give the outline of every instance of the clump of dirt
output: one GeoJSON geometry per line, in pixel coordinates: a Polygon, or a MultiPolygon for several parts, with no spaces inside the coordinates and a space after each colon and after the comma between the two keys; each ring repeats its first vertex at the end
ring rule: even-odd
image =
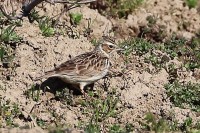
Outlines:
{"type": "Polygon", "coordinates": [[[131,14],[129,15],[127,19],[115,20],[114,18],[112,21],[114,25],[114,32],[116,29],[116,36],[120,38],[130,36],[137,36],[141,31],[144,35],[145,31],[144,30],[140,31],[140,27],[147,27],[154,31],[158,31],[154,33],[153,34],[151,30],[151,35],[157,34],[157,38],[161,33],[165,33],[166,35],[161,38],[163,40],[167,37],[171,36],[174,32],[175,33],[179,36],[189,39],[196,36],[196,34],[199,34],[200,26],[200,17],[198,12],[198,8],[193,8],[189,9],[189,8],[185,3],[183,0],[168,1],[162,0],[154,0],[150,1],[146,1],[143,5],[143,6],[137,9],[131,14]],[[148,19],[150,16],[151,20],[148,19]],[[151,26],[149,25],[153,25],[153,27],[151,26]]]}

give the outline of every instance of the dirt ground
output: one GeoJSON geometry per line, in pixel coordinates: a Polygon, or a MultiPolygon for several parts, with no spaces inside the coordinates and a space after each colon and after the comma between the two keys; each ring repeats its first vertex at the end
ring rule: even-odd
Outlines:
{"type": "MultiPolygon", "coordinates": [[[[41,81],[34,81],[35,78],[44,74],[44,72],[52,69],[63,62],[79,54],[92,50],[94,46],[90,41],[95,38],[98,39],[104,34],[106,34],[115,27],[115,31],[109,34],[116,36],[116,41],[131,37],[137,36],[140,32],[140,27],[148,25],[147,16],[151,16],[155,17],[157,26],[164,26],[166,35],[165,39],[174,32],[178,35],[190,39],[200,31],[200,14],[198,9],[190,9],[184,5],[182,0],[175,0],[171,1],[161,0],[147,0],[142,6],[137,9],[125,19],[109,19],[99,14],[96,10],[90,9],[87,5],[70,10],[70,12],[79,12],[83,14],[83,19],[78,27],[74,28],[75,32],[71,33],[80,36],[74,39],[66,35],[59,35],[51,37],[45,37],[41,35],[41,31],[36,23],[29,23],[26,17],[23,21],[22,27],[17,27],[16,31],[19,36],[23,38],[23,41],[17,44],[15,51],[14,65],[17,66],[14,70],[0,67],[0,87],[6,89],[0,89],[0,95],[4,101],[9,100],[18,104],[22,112],[22,118],[15,118],[13,122],[18,123],[19,127],[24,127],[28,125],[32,128],[27,130],[32,133],[41,132],[48,132],[35,124],[35,119],[39,119],[51,125],[51,122],[55,120],[59,117],[61,124],[65,124],[70,129],[76,129],[81,121],[89,121],[88,116],[81,113],[82,108],[80,105],[70,106],[65,106],[61,100],[55,100],[55,94],[50,91],[41,92],[40,100],[37,102],[23,94],[35,84],[41,84],[41,81]],[[83,33],[89,19],[91,19],[91,28],[93,31],[90,37],[85,37],[80,33],[83,33]],[[52,112],[56,112],[59,116],[52,116],[52,112]],[[187,27],[183,27],[183,23],[187,23],[187,27]],[[32,114],[37,117],[36,118],[30,118],[32,114]]],[[[132,123],[135,129],[141,129],[139,121],[142,120],[147,112],[151,112],[159,116],[169,116],[173,112],[178,123],[182,123],[189,115],[194,121],[200,120],[200,116],[189,109],[183,109],[174,107],[166,93],[164,86],[169,82],[169,74],[165,69],[161,69],[158,73],[154,72],[156,68],[150,64],[144,62],[143,58],[133,54],[132,57],[132,62],[128,64],[131,68],[124,76],[110,78],[107,82],[109,83],[108,90],[104,90],[103,86],[106,81],[103,79],[94,84],[94,91],[103,90],[103,95],[107,95],[109,91],[115,88],[120,100],[118,107],[121,111],[115,119],[111,118],[107,120],[109,124],[116,123],[132,123]],[[150,71],[144,71],[148,69],[150,71]]],[[[50,16],[59,14],[63,6],[58,4],[54,5],[45,4],[43,9],[37,8],[41,16],[44,14],[50,16]]],[[[178,78],[181,81],[200,83],[200,79],[194,77],[191,71],[182,70],[178,78]]],[[[116,54],[113,63],[113,70],[120,72],[128,66],[123,62],[123,58],[116,54]]],[[[66,25],[70,25],[69,14],[67,13],[61,18],[60,22],[64,22],[66,25]]],[[[53,79],[48,82],[55,87],[62,83],[57,79],[53,79]]],[[[21,132],[20,128],[13,128],[9,132],[21,132]]],[[[79,100],[83,96],[75,94],[74,98],[79,100]]],[[[178,66],[182,63],[175,59],[170,62],[175,62],[178,66]]],[[[0,132],[8,132],[8,129],[2,128],[0,132]]],[[[5,123],[2,123],[3,127],[6,127],[5,123]]],[[[68,30],[67,26],[62,29],[68,30]]],[[[26,128],[21,131],[27,132],[26,128]]],[[[77,130],[73,132],[79,132],[77,130]]]]}

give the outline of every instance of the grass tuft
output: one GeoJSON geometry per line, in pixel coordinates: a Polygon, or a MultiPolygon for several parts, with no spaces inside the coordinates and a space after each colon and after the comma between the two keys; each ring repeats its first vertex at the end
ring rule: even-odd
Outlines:
{"type": "Polygon", "coordinates": [[[178,124],[177,120],[168,120],[165,118],[160,118],[156,117],[153,113],[149,112],[145,115],[144,121],[141,122],[143,127],[143,129],[148,131],[157,133],[172,132],[182,132],[195,133],[199,133],[200,131],[200,125],[199,127],[200,122],[193,123],[193,122],[192,118],[188,117],[186,118],[182,124],[178,124]]]}
{"type": "Polygon", "coordinates": [[[15,30],[16,26],[14,25],[9,25],[9,26],[5,28],[6,27],[1,27],[0,41],[3,42],[8,42],[12,41],[16,42],[20,40],[21,39],[14,30],[15,30]]]}
{"type": "Polygon", "coordinates": [[[92,4],[91,3],[91,8],[97,8],[100,13],[106,16],[109,16],[121,18],[127,18],[129,14],[130,14],[143,3],[144,3],[145,0],[102,0],[104,1],[100,0],[96,0],[98,1],[96,2],[92,4]]]}
{"type": "Polygon", "coordinates": [[[53,20],[48,17],[44,17],[43,19],[39,20],[39,27],[41,31],[43,36],[48,37],[53,36],[55,33],[55,29],[53,27],[53,20]]]}
{"type": "Polygon", "coordinates": [[[97,96],[94,93],[90,92],[89,93],[89,94],[92,99],[93,100],[89,100],[83,101],[82,106],[83,108],[84,106],[83,114],[88,115],[86,116],[90,117],[89,123],[83,124],[83,129],[84,127],[85,132],[90,133],[91,133],[95,132],[100,133],[102,129],[102,126],[100,125],[105,125],[106,130],[107,129],[109,128],[107,124],[105,123],[107,119],[111,117],[115,118],[117,114],[117,106],[116,106],[119,101],[118,97],[114,94],[113,93],[108,94],[106,98],[102,98],[100,92],[99,92],[97,96]]]}
{"type": "Polygon", "coordinates": [[[79,13],[70,13],[70,18],[71,22],[73,25],[77,25],[80,24],[81,19],[82,21],[83,15],[79,13]]]}
{"type": "Polygon", "coordinates": [[[186,0],[186,3],[189,8],[195,8],[197,6],[198,2],[198,0],[186,0]]]}
{"type": "Polygon", "coordinates": [[[167,94],[170,98],[170,99],[175,106],[183,108],[189,108],[195,111],[200,112],[200,84],[195,83],[195,84],[190,83],[182,84],[176,81],[171,84],[169,84],[165,85],[165,89],[167,90],[167,94]]]}
{"type": "Polygon", "coordinates": [[[19,105],[15,103],[11,103],[11,101],[9,100],[5,100],[4,98],[0,97],[0,127],[6,127],[4,126],[13,127],[18,127],[18,124],[14,122],[14,119],[20,117],[18,116],[22,113],[21,112],[19,108],[19,105]]]}

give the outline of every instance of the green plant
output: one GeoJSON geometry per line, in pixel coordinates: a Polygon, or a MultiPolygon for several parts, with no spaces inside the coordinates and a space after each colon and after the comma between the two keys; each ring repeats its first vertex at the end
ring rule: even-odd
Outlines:
{"type": "MultiPolygon", "coordinates": [[[[109,95],[105,98],[107,99],[102,99],[99,97],[98,99],[98,97],[92,100],[87,101],[83,101],[82,106],[86,108],[83,113],[84,114],[89,115],[91,118],[88,125],[87,123],[84,129],[84,130],[89,133],[96,132],[100,132],[100,124],[104,121],[109,117],[115,117],[115,116],[117,113],[116,109],[116,105],[118,102],[119,101],[118,98],[111,94],[107,94],[109,95]]],[[[91,92],[89,92],[90,97],[95,95],[91,92]]]]}
{"type": "Polygon", "coordinates": [[[200,68],[200,39],[198,38],[193,38],[188,44],[188,48],[186,53],[184,57],[184,65],[187,69],[192,70],[194,70],[196,68],[200,68]]]}
{"type": "Polygon", "coordinates": [[[70,13],[70,18],[71,22],[73,25],[77,25],[80,24],[81,19],[82,21],[83,15],[79,13],[70,13]]]}
{"type": "Polygon", "coordinates": [[[190,83],[190,82],[186,84],[182,84],[176,81],[171,84],[169,84],[165,85],[165,89],[167,90],[167,94],[170,98],[170,99],[174,104],[176,106],[184,108],[189,108],[195,111],[200,112],[200,84],[194,84],[190,83]]]}
{"type": "MultiPolygon", "coordinates": [[[[166,53],[168,54],[170,59],[173,59],[174,57],[178,57],[179,60],[183,62],[185,68],[186,68],[189,70],[193,70],[196,68],[200,68],[200,49],[199,51],[200,46],[200,42],[198,38],[194,38],[190,41],[186,41],[186,39],[184,38],[177,37],[176,35],[172,35],[172,36],[170,39],[163,43],[158,43],[157,45],[153,45],[152,49],[156,49],[166,53]]],[[[151,54],[150,59],[153,65],[155,66],[159,66],[159,64],[162,64],[162,59],[160,63],[159,62],[159,57],[153,57],[155,56],[151,54]]]]}
{"type": "Polygon", "coordinates": [[[187,39],[178,37],[174,34],[173,33],[172,37],[165,42],[163,43],[154,43],[145,39],[141,38],[131,38],[124,41],[120,44],[125,50],[124,49],[124,53],[127,63],[130,59],[130,56],[133,51],[136,52],[137,55],[142,56],[145,58],[145,62],[150,63],[157,68],[165,68],[165,64],[171,59],[172,59],[176,57],[181,61],[183,62],[185,68],[189,70],[193,70],[196,68],[200,68],[200,41],[198,38],[194,38],[190,41],[186,41],[186,40],[187,39]],[[159,56],[154,52],[159,51],[165,53],[165,55],[161,56],[159,56]]]}
{"type": "Polygon", "coordinates": [[[156,24],[157,20],[155,17],[156,16],[149,15],[151,16],[147,16],[146,20],[147,20],[149,25],[151,26],[156,24]]]}
{"type": "Polygon", "coordinates": [[[95,3],[98,4],[93,6],[95,7],[99,7],[98,10],[100,13],[105,15],[108,16],[123,18],[128,18],[126,17],[130,14],[139,6],[145,1],[143,0],[106,0],[103,2],[99,2],[95,3]]]}
{"type": "Polygon", "coordinates": [[[41,120],[42,119],[37,119],[36,121],[37,125],[41,127],[45,127],[45,121],[41,120]]]}
{"type": "Polygon", "coordinates": [[[117,9],[116,13],[118,14],[119,18],[126,17],[132,12],[134,12],[132,11],[144,2],[144,0],[126,0],[122,1],[124,0],[119,0],[117,4],[118,11],[117,9]]]}
{"type": "Polygon", "coordinates": [[[120,125],[116,124],[115,124],[110,127],[109,128],[109,133],[126,133],[133,132],[133,128],[132,124],[126,124],[125,127],[121,127],[120,125]]]}
{"type": "Polygon", "coordinates": [[[132,50],[136,51],[136,54],[140,55],[140,56],[145,54],[149,52],[154,48],[154,44],[144,39],[140,38],[133,38],[126,40],[119,45],[125,49],[124,53],[127,57],[128,56],[134,51],[132,50]]]}
{"type": "Polygon", "coordinates": [[[182,54],[184,54],[186,50],[185,43],[186,43],[186,39],[182,38],[179,38],[175,36],[177,35],[172,35],[172,37],[164,43],[164,48],[163,50],[173,58],[178,56],[178,53],[182,52],[182,54]]]}
{"type": "Polygon", "coordinates": [[[15,25],[11,25],[9,26],[5,28],[6,27],[1,27],[1,31],[0,40],[2,42],[6,42],[15,41],[15,42],[20,40],[21,39],[16,33],[14,30],[16,27],[15,25]]]}
{"type": "Polygon", "coordinates": [[[33,9],[33,12],[32,10],[29,16],[29,21],[32,22],[37,21],[39,24],[40,20],[41,20],[46,17],[44,16],[40,16],[38,11],[37,11],[33,9]]]}
{"type": "Polygon", "coordinates": [[[65,133],[66,131],[58,127],[55,128],[54,126],[53,129],[51,129],[50,128],[49,133],[65,133]]]}
{"type": "Polygon", "coordinates": [[[47,17],[42,18],[44,19],[40,19],[38,23],[39,23],[39,27],[41,31],[43,36],[48,37],[49,37],[55,34],[55,29],[53,27],[53,20],[47,17]]]}
{"type": "Polygon", "coordinates": [[[97,46],[98,45],[98,41],[96,39],[92,39],[90,42],[95,46],[97,46]]]}
{"type": "Polygon", "coordinates": [[[4,15],[2,14],[4,13],[0,12],[0,22],[4,21],[3,20],[4,15]]]}
{"type": "Polygon", "coordinates": [[[48,37],[53,36],[55,33],[54,24],[55,22],[56,21],[46,16],[40,16],[38,13],[38,11],[34,10],[30,13],[29,17],[29,21],[32,22],[37,21],[39,25],[39,27],[41,31],[43,36],[48,37]]]}
{"type": "Polygon", "coordinates": [[[166,69],[167,69],[167,71],[169,75],[169,82],[171,83],[175,81],[178,76],[177,73],[177,68],[174,67],[176,66],[172,63],[173,64],[169,64],[166,69]]]}
{"type": "MultiPolygon", "coordinates": [[[[0,99],[0,117],[3,124],[4,122],[6,126],[12,127],[16,127],[18,126],[17,123],[14,123],[13,120],[18,117],[20,117],[18,116],[22,113],[21,112],[19,108],[19,105],[15,103],[11,103],[10,100],[4,100],[1,96],[0,99]]],[[[0,123],[0,127],[2,126],[0,123]]]]}
{"type": "Polygon", "coordinates": [[[0,60],[3,61],[5,53],[6,53],[4,47],[1,47],[0,50],[0,60]]]}
{"type": "MultiPolygon", "coordinates": [[[[186,61],[184,65],[184,67],[190,70],[194,70],[196,68],[200,68],[200,66],[199,62],[196,62],[196,60],[189,60],[191,61],[186,61]]],[[[197,52],[198,58],[200,58],[200,54],[198,53],[197,52]]]]}
{"type": "Polygon", "coordinates": [[[31,98],[35,101],[38,102],[40,98],[40,88],[37,87],[39,86],[32,85],[31,88],[25,91],[24,94],[25,96],[26,94],[27,98],[31,98]]]}
{"type": "Polygon", "coordinates": [[[179,38],[175,36],[177,35],[173,35],[169,40],[164,43],[164,47],[163,51],[170,55],[171,58],[178,57],[180,61],[182,61],[184,63],[184,67],[188,69],[189,70],[194,70],[196,68],[200,68],[200,52],[199,47],[200,49],[200,40],[198,38],[194,38],[190,41],[186,41],[186,39],[184,38],[179,38]]]}
{"type": "Polygon", "coordinates": [[[145,57],[145,62],[151,62],[152,64],[153,65],[158,68],[161,68],[163,64],[162,59],[161,61],[161,57],[156,56],[155,54],[151,54],[149,57],[145,57]]]}
{"type": "Polygon", "coordinates": [[[102,100],[98,99],[93,102],[92,105],[94,109],[94,120],[97,121],[102,121],[107,118],[110,117],[114,117],[116,114],[116,105],[119,99],[118,98],[111,95],[110,95],[104,100],[102,100]]]}
{"type": "Polygon", "coordinates": [[[87,125],[86,126],[84,130],[86,133],[100,133],[100,125],[97,124],[99,123],[93,123],[91,120],[90,123],[87,125]]]}
{"type": "Polygon", "coordinates": [[[187,4],[189,8],[195,8],[197,6],[198,2],[198,0],[186,0],[186,4],[187,4]]]}
{"type": "Polygon", "coordinates": [[[9,67],[13,67],[13,66],[12,62],[14,58],[14,54],[13,49],[11,49],[9,45],[7,46],[6,47],[3,43],[1,46],[0,44],[0,60],[3,64],[3,67],[7,67],[5,68],[9,67]]]}
{"type": "Polygon", "coordinates": [[[132,59],[129,59],[131,53],[136,52],[137,55],[142,56],[144,57],[144,61],[147,63],[150,63],[157,68],[159,68],[156,70],[160,70],[163,66],[164,68],[165,64],[169,61],[169,57],[165,55],[161,56],[159,56],[156,54],[156,50],[163,51],[164,44],[157,43],[159,44],[153,43],[142,38],[133,38],[126,40],[120,44],[125,50],[124,49],[124,53],[126,60],[126,62],[130,62],[128,61],[132,59]]]}
{"type": "Polygon", "coordinates": [[[194,133],[199,133],[200,131],[200,126],[199,125],[200,123],[198,122],[194,124],[192,118],[191,117],[187,117],[187,119],[185,119],[183,125],[182,123],[180,128],[183,132],[194,133]]]}
{"type": "Polygon", "coordinates": [[[151,112],[147,113],[144,120],[147,122],[143,123],[144,127],[148,130],[151,131],[155,131],[156,133],[161,132],[165,132],[169,131],[169,127],[170,128],[167,122],[167,121],[162,118],[157,120],[155,116],[151,113],[149,113],[151,112]]]}
{"type": "Polygon", "coordinates": [[[188,117],[187,120],[186,118],[182,124],[178,124],[177,120],[168,120],[164,118],[157,118],[153,113],[149,112],[145,115],[145,117],[144,121],[141,122],[143,126],[143,128],[149,131],[153,131],[157,133],[170,132],[175,132],[173,131],[181,132],[179,131],[183,132],[194,133],[199,133],[200,131],[199,123],[193,123],[193,122],[192,118],[188,117]]]}
{"type": "Polygon", "coordinates": [[[121,127],[119,126],[121,125],[117,125],[116,124],[112,125],[109,129],[109,133],[120,133],[125,132],[123,128],[121,127]]]}
{"type": "Polygon", "coordinates": [[[151,50],[153,49],[153,44],[143,39],[138,39],[140,40],[136,40],[135,44],[135,48],[136,52],[140,55],[147,53],[151,50]]]}
{"type": "Polygon", "coordinates": [[[73,98],[74,98],[72,93],[74,93],[68,89],[70,88],[63,88],[61,89],[57,89],[55,95],[55,97],[59,99],[62,103],[66,105],[71,105],[72,107],[74,103],[73,98]]]}

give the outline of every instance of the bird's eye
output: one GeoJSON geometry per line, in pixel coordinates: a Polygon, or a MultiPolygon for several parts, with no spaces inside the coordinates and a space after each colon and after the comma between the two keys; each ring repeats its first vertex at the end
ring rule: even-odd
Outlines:
{"type": "Polygon", "coordinates": [[[115,47],[113,45],[109,45],[109,48],[112,49],[115,47]]]}

